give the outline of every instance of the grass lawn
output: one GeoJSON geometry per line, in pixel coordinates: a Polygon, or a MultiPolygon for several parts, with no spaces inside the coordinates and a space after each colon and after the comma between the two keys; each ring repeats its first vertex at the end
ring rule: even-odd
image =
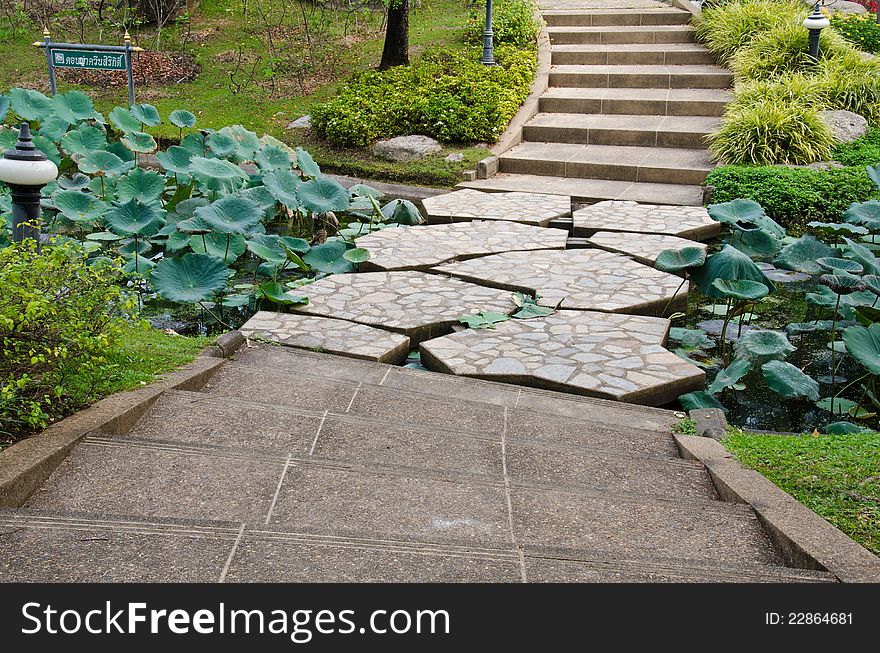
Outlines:
{"type": "MultiPolygon", "coordinates": [[[[203,0],[192,14],[189,27],[174,26],[163,29],[161,50],[191,53],[202,67],[197,80],[169,86],[136,88],[137,101],[156,105],[164,117],[179,107],[197,113],[199,127],[217,128],[240,123],[259,134],[268,133],[289,143],[307,147],[326,171],[395,181],[448,187],[461,180],[461,171],[474,168],[475,162],[489,155],[485,147],[447,147],[441,154],[413,163],[388,163],[360,150],[339,150],[313,140],[304,130],[286,130],[287,123],[309,112],[311,105],[334,96],[339,81],[354,72],[375,67],[380,60],[384,37],[381,11],[371,10],[345,20],[333,15],[312,14],[309,30],[312,46],[307,48],[301,15],[290,10],[296,3],[271,0],[254,3],[231,3],[224,0],[203,0]],[[453,151],[465,154],[465,161],[452,165],[442,158],[453,151]],[[259,18],[258,6],[268,18],[259,18]]],[[[46,64],[42,50],[29,45],[40,38],[42,27],[35,26],[13,33],[0,18],[0,92],[16,85],[48,92],[46,64]]],[[[460,0],[426,0],[410,11],[410,44],[411,58],[429,46],[441,45],[457,49],[466,49],[462,34],[470,9],[460,0]]],[[[59,83],[59,91],[80,87],[94,98],[98,109],[105,113],[115,106],[127,104],[125,88],[103,88],[59,83]]],[[[113,43],[122,40],[115,29],[105,25],[100,33],[95,22],[86,22],[85,35],[87,42],[113,43]]],[[[79,42],[79,28],[70,22],[66,27],[53,27],[53,39],[79,42]]],[[[156,31],[146,30],[132,34],[140,47],[155,49],[156,31]]],[[[166,123],[158,135],[176,139],[177,129],[166,123]]]]}
{"type": "MultiPolygon", "coordinates": [[[[94,375],[72,376],[65,384],[65,394],[76,398],[75,403],[66,405],[65,414],[52,416],[55,421],[76,410],[114,393],[133,389],[154,381],[163,375],[191,362],[201,350],[212,342],[212,338],[175,336],[151,328],[142,321],[133,324],[124,337],[106,351],[106,361],[94,375]]],[[[0,450],[17,439],[10,434],[0,433],[0,450]]]]}

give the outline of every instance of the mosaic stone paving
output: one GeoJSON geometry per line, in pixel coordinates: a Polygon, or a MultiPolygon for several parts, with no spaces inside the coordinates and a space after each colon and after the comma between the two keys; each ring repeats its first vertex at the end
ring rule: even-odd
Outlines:
{"type": "Polygon", "coordinates": [[[425,269],[455,259],[464,259],[496,253],[519,250],[562,249],[566,247],[568,232],[564,230],[544,228],[510,222],[477,221],[473,222],[386,229],[357,239],[356,245],[370,250],[370,260],[360,267],[364,270],[394,270],[425,269]]]}
{"type": "Polygon", "coordinates": [[[428,198],[422,201],[429,223],[442,223],[468,221],[477,219],[510,221],[540,226],[547,226],[551,220],[571,215],[571,198],[566,196],[518,192],[488,193],[470,189],[464,189],[453,192],[428,198]]]}
{"type": "Polygon", "coordinates": [[[705,240],[720,234],[720,224],[710,218],[705,208],[689,206],[669,206],[642,204],[630,201],[609,200],[597,203],[574,212],[573,216],[574,232],[575,236],[589,236],[598,231],[628,232],[671,235],[694,240],[705,240]]]}
{"type": "Polygon", "coordinates": [[[345,320],[384,328],[409,336],[413,345],[425,339],[447,333],[461,316],[482,311],[511,312],[515,307],[508,291],[484,287],[445,277],[414,271],[400,272],[373,272],[333,275],[302,287],[297,291],[309,297],[310,304],[293,307],[296,312],[345,320]]]}
{"type": "Polygon", "coordinates": [[[686,307],[688,284],[681,287],[681,278],[638,263],[624,256],[597,249],[575,249],[575,250],[528,252],[510,252],[440,266],[434,269],[476,283],[539,294],[541,305],[555,306],[562,300],[561,308],[656,315],[663,311],[672,296],[668,311],[674,311],[686,307]]]}
{"type": "Polygon", "coordinates": [[[698,242],[673,236],[649,234],[637,234],[605,231],[596,233],[586,240],[596,246],[609,251],[627,255],[637,261],[646,265],[653,266],[658,255],[663,251],[669,249],[681,249],[687,247],[698,247],[706,251],[708,246],[698,242]]]}
{"type": "Polygon", "coordinates": [[[348,321],[297,314],[285,314],[273,312],[259,311],[239,329],[247,337],[257,336],[289,346],[386,363],[398,363],[405,359],[410,349],[410,341],[407,336],[348,321]]]}
{"type": "Polygon", "coordinates": [[[658,318],[579,311],[559,311],[551,316],[529,320],[513,320],[496,325],[494,329],[465,330],[422,343],[420,347],[422,363],[433,370],[602,398],[652,405],[660,405],[671,401],[681,394],[704,388],[706,373],[663,348],[670,321],[658,318]]]}

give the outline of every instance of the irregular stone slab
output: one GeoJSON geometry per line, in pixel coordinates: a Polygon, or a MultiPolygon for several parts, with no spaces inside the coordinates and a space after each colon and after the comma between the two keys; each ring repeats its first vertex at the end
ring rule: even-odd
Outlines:
{"type": "Polygon", "coordinates": [[[562,310],[547,317],[528,320],[513,320],[499,324],[493,329],[469,329],[422,343],[420,347],[422,361],[429,368],[438,371],[583,395],[650,405],[662,405],[689,391],[703,389],[706,373],[663,348],[670,324],[668,320],[648,317],[562,310]]]}
{"type": "Polygon", "coordinates": [[[832,133],[836,142],[841,143],[849,143],[858,139],[866,135],[869,129],[868,121],[860,115],[846,110],[827,110],[819,113],[820,117],[832,133]]]}
{"type": "Polygon", "coordinates": [[[540,295],[538,303],[547,306],[555,306],[562,302],[561,308],[653,315],[659,315],[668,304],[668,310],[677,310],[686,306],[688,285],[680,277],[645,266],[621,255],[596,249],[575,249],[562,251],[510,252],[440,266],[434,269],[476,283],[540,295]]]}
{"type": "Polygon", "coordinates": [[[720,235],[720,223],[712,220],[705,208],[698,206],[669,206],[649,204],[641,204],[631,201],[610,200],[597,203],[574,212],[573,217],[575,236],[589,236],[599,231],[625,232],[670,235],[695,240],[704,240],[720,235]]]}
{"type": "Polygon", "coordinates": [[[370,260],[360,266],[364,270],[397,270],[426,269],[454,259],[465,259],[508,251],[520,250],[565,249],[569,233],[565,230],[544,228],[509,222],[476,221],[465,223],[442,224],[382,230],[357,239],[356,245],[370,250],[370,260]]]}
{"type": "Polygon", "coordinates": [[[336,354],[380,362],[396,364],[405,359],[411,346],[408,336],[396,334],[353,322],[322,317],[259,311],[239,329],[247,337],[258,336],[288,346],[336,354]]]}
{"type": "Polygon", "coordinates": [[[596,233],[586,240],[594,245],[605,250],[626,255],[641,263],[653,267],[657,257],[662,251],[669,249],[679,250],[688,247],[699,247],[705,252],[708,248],[705,244],[673,236],[649,234],[620,233],[604,231],[596,233]]]}
{"type": "Polygon", "coordinates": [[[294,307],[297,312],[328,317],[380,327],[409,336],[413,345],[425,339],[447,333],[461,316],[487,311],[508,313],[515,308],[509,292],[415,271],[400,272],[374,272],[333,275],[302,287],[299,291],[310,298],[310,304],[294,307]]]}
{"type": "Polygon", "coordinates": [[[422,135],[409,135],[396,137],[376,142],[373,147],[373,154],[381,158],[399,162],[423,159],[427,156],[441,152],[442,148],[438,141],[430,137],[422,135]]]}
{"type": "Polygon", "coordinates": [[[571,201],[569,196],[518,192],[486,193],[471,189],[465,189],[422,200],[429,223],[442,223],[481,220],[503,220],[546,227],[552,220],[569,216],[571,212],[571,201]]]}

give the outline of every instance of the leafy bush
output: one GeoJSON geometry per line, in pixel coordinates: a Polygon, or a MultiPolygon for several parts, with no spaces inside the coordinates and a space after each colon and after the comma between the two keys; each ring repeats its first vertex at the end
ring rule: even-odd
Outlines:
{"type": "Polygon", "coordinates": [[[866,59],[855,50],[849,49],[835,56],[824,60],[819,63],[817,75],[814,80],[822,90],[827,108],[848,110],[860,114],[872,123],[880,120],[880,62],[866,59]]]}
{"type": "MultiPolygon", "coordinates": [[[[504,44],[524,48],[532,47],[536,42],[540,27],[540,23],[537,17],[538,7],[534,0],[496,0],[493,7],[493,40],[495,45],[504,44]]],[[[468,20],[466,37],[468,41],[475,44],[482,43],[485,26],[485,9],[479,2],[471,12],[468,20]]]]}
{"type": "Polygon", "coordinates": [[[838,221],[845,210],[854,202],[862,202],[877,196],[877,191],[861,167],[821,170],[775,166],[725,166],[717,168],[710,173],[705,183],[714,186],[713,202],[725,202],[740,198],[747,198],[759,203],[770,217],[785,227],[794,235],[802,232],[806,223],[811,221],[830,222],[838,221]]]}
{"type": "Polygon", "coordinates": [[[875,165],[880,162],[880,128],[874,127],[865,136],[850,143],[838,145],[832,153],[833,159],[848,166],[862,166],[875,165]]]}
{"type": "Polygon", "coordinates": [[[721,129],[711,136],[710,150],[715,157],[726,163],[738,164],[742,163],[773,164],[777,163],[804,164],[829,158],[834,144],[834,137],[815,109],[799,101],[784,102],[772,97],[748,103],[736,102],[726,111],[721,129]]]}
{"type": "Polygon", "coordinates": [[[845,39],[861,50],[872,53],[880,53],[880,26],[874,13],[856,14],[834,13],[831,18],[832,27],[845,39]]]}
{"type": "MultiPolygon", "coordinates": [[[[809,54],[809,33],[799,21],[793,20],[789,14],[788,20],[778,23],[762,34],[753,39],[748,45],[734,54],[731,60],[732,67],[738,79],[750,80],[767,79],[780,74],[809,71],[815,67],[815,63],[809,54]]],[[[840,36],[830,30],[823,30],[820,37],[820,58],[826,59],[837,56],[851,49],[840,36]]]]}
{"type": "Polygon", "coordinates": [[[3,350],[0,359],[0,432],[45,427],[51,415],[61,414],[69,404],[77,405],[82,398],[66,384],[72,376],[93,370],[104,361],[104,352],[121,334],[124,326],[123,315],[134,306],[118,284],[122,270],[113,263],[88,264],[85,252],[74,242],[58,242],[38,249],[32,240],[0,249],[0,341],[3,350]]]}
{"type": "Polygon", "coordinates": [[[341,146],[365,146],[378,139],[416,133],[432,136],[442,141],[463,143],[496,140],[528,95],[536,64],[534,51],[502,46],[496,49],[496,66],[488,67],[479,62],[479,54],[472,50],[463,54],[443,49],[429,50],[411,66],[363,73],[352,78],[332,100],[312,108],[312,125],[318,135],[341,146]]]}

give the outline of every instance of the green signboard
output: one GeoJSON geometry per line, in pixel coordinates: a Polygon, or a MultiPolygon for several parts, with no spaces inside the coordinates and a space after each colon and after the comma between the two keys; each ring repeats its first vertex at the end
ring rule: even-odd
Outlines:
{"type": "Polygon", "coordinates": [[[51,49],[51,60],[54,68],[81,68],[101,70],[127,70],[125,53],[78,50],[51,49]]]}

